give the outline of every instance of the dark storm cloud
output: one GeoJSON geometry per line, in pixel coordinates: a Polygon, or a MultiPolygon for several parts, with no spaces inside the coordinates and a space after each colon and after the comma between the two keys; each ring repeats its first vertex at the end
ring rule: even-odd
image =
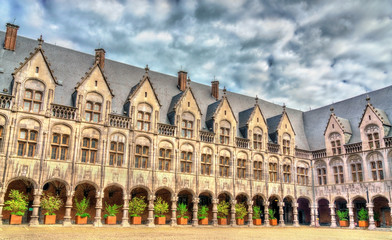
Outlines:
{"type": "Polygon", "coordinates": [[[305,110],[338,101],[368,91],[390,85],[392,58],[392,1],[315,1],[271,0],[267,1],[245,0],[234,1],[220,0],[186,1],[174,0],[106,1],[102,0],[70,1],[63,0],[51,1],[9,1],[0,8],[0,22],[6,23],[17,19],[15,23],[21,26],[19,34],[36,39],[42,32],[46,42],[52,43],[90,53],[98,46],[105,48],[108,58],[142,67],[147,63],[154,70],[174,75],[181,67],[188,71],[193,81],[209,84],[214,76],[229,90],[259,97],[280,104],[285,103],[289,106],[305,110]]]}

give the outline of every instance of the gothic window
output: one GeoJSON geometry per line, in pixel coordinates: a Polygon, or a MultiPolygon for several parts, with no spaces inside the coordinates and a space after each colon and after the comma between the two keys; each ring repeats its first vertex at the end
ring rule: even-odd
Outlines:
{"type": "Polygon", "coordinates": [[[182,116],[181,134],[182,137],[188,138],[192,138],[193,136],[194,122],[194,118],[192,114],[190,113],[184,113],[182,116]]]}
{"type": "Polygon", "coordinates": [[[263,176],[263,165],[262,158],[258,155],[257,154],[253,162],[253,169],[254,179],[257,180],[261,180],[263,179],[262,174],[263,176]]]}
{"type": "Polygon", "coordinates": [[[384,179],[383,166],[383,158],[380,154],[376,153],[372,153],[368,158],[369,159],[371,174],[372,172],[372,179],[375,181],[384,179]]]}
{"type": "Polygon", "coordinates": [[[135,168],[147,168],[148,164],[149,147],[148,146],[136,145],[135,154],[135,168]]]}
{"type": "Polygon", "coordinates": [[[260,128],[256,128],[254,129],[253,140],[253,148],[257,150],[261,150],[262,148],[262,130],[260,128]]]}
{"type": "Polygon", "coordinates": [[[123,165],[124,157],[124,143],[116,141],[112,141],[110,142],[109,161],[109,165],[112,166],[121,166],[123,165]]]}
{"type": "Polygon", "coordinates": [[[159,170],[166,171],[170,171],[171,167],[172,149],[160,148],[159,153],[159,170]]]}
{"type": "Polygon", "coordinates": [[[192,152],[182,151],[181,152],[181,168],[181,172],[186,173],[191,173],[192,169],[192,152]]]}
{"type": "Polygon", "coordinates": [[[36,113],[38,113],[39,112],[41,108],[42,102],[43,93],[41,91],[37,91],[30,89],[26,89],[24,97],[24,103],[23,105],[24,111],[32,111],[36,113]]]}
{"type": "Polygon", "coordinates": [[[238,158],[237,161],[237,177],[240,178],[245,178],[246,176],[246,159],[238,158]]]}
{"type": "Polygon", "coordinates": [[[341,135],[337,133],[332,133],[329,138],[331,145],[331,147],[333,155],[338,155],[342,154],[342,148],[341,139],[341,135]]]}
{"type": "Polygon", "coordinates": [[[327,180],[326,167],[324,166],[322,167],[317,168],[318,180],[318,184],[321,185],[325,185],[327,184],[327,180]]]}
{"type": "Polygon", "coordinates": [[[142,103],[138,105],[137,114],[136,120],[137,119],[136,125],[136,129],[138,130],[145,131],[149,131],[151,128],[151,116],[152,110],[151,106],[145,103],[142,103]]]}
{"type": "Polygon", "coordinates": [[[291,165],[289,164],[284,164],[283,167],[283,179],[285,183],[290,183],[291,181],[291,165]]]}
{"type": "Polygon", "coordinates": [[[222,121],[220,124],[220,143],[228,145],[230,141],[230,123],[226,121],[222,121]]]}
{"type": "Polygon", "coordinates": [[[343,163],[344,162],[340,159],[336,159],[331,161],[330,166],[331,166],[334,178],[334,183],[337,184],[344,183],[343,163]]]}
{"type": "Polygon", "coordinates": [[[69,135],[67,134],[54,133],[52,136],[51,147],[51,159],[56,160],[66,160],[68,156],[69,142],[69,135]]]}
{"type": "Polygon", "coordinates": [[[96,102],[89,101],[86,103],[85,116],[85,120],[89,122],[93,122],[98,123],[100,120],[101,108],[101,104],[96,102]]]}
{"type": "Polygon", "coordinates": [[[81,157],[81,162],[86,163],[95,163],[97,160],[98,141],[98,140],[99,139],[85,137],[82,142],[81,157]]]}
{"type": "Polygon", "coordinates": [[[290,155],[290,139],[291,139],[289,135],[288,134],[284,134],[283,137],[282,143],[283,147],[283,154],[286,155],[290,155]]]}
{"type": "Polygon", "coordinates": [[[205,175],[209,175],[211,174],[212,164],[212,155],[210,154],[202,154],[201,157],[201,174],[205,175]]]}
{"type": "Polygon", "coordinates": [[[380,148],[380,144],[379,127],[376,125],[370,125],[365,128],[366,136],[367,134],[368,145],[370,149],[376,149],[380,148]]]}
{"type": "Polygon", "coordinates": [[[270,161],[269,166],[269,170],[270,182],[276,182],[277,180],[277,174],[278,170],[277,167],[277,163],[271,163],[270,161]]]}
{"type": "Polygon", "coordinates": [[[308,168],[303,166],[299,166],[301,167],[297,167],[297,183],[300,185],[308,185],[309,180],[308,173],[308,168]]]}
{"type": "Polygon", "coordinates": [[[34,130],[22,129],[21,129],[19,133],[18,142],[18,156],[23,156],[34,157],[35,155],[37,144],[37,140],[38,132],[34,130]]]}
{"type": "Polygon", "coordinates": [[[351,158],[350,162],[351,172],[353,182],[362,182],[363,180],[363,179],[362,160],[358,157],[353,157],[355,158],[351,158]]]}
{"type": "Polygon", "coordinates": [[[222,177],[229,177],[229,158],[230,157],[220,156],[219,167],[219,175],[222,177]]]}

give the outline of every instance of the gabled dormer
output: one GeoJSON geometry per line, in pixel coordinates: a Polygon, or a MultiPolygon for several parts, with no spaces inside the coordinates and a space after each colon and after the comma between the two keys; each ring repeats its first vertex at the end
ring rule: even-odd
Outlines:
{"type": "Polygon", "coordinates": [[[256,102],[253,107],[239,113],[239,129],[243,137],[248,139],[252,142],[251,147],[254,149],[259,150],[266,149],[266,143],[268,143],[268,130],[266,121],[259,106],[258,101],[257,96],[255,100],[256,102]]]}
{"type": "Polygon", "coordinates": [[[326,151],[328,156],[344,154],[345,152],[344,145],[349,143],[352,135],[351,126],[349,120],[336,116],[334,112],[334,108],[331,107],[331,112],[324,134],[325,139],[326,151]]]}
{"type": "Polygon", "coordinates": [[[234,114],[226,95],[226,90],[224,87],[222,99],[208,106],[207,111],[206,120],[206,124],[209,130],[215,132],[216,139],[216,143],[219,143],[227,145],[233,145],[236,137],[237,121],[234,114]]]}
{"type": "Polygon", "coordinates": [[[127,115],[132,119],[132,125],[135,130],[146,131],[146,132],[153,131],[157,129],[157,124],[159,120],[159,114],[161,105],[150,80],[149,73],[149,69],[146,65],[145,73],[139,83],[134,86],[131,90],[129,94],[128,99],[124,106],[124,110],[127,115]]]}
{"type": "Polygon", "coordinates": [[[15,98],[15,103],[13,107],[14,111],[18,110],[40,114],[44,114],[49,117],[50,115],[51,104],[54,97],[55,86],[60,84],[54,75],[53,71],[50,67],[49,61],[45,55],[42,46],[43,41],[42,36],[38,40],[38,47],[34,49],[34,52],[31,52],[29,57],[25,58],[25,61],[20,63],[20,67],[16,68],[13,74],[13,88],[12,92],[15,98]]]}
{"type": "Polygon", "coordinates": [[[383,138],[388,136],[391,128],[391,124],[386,113],[382,110],[374,107],[370,102],[370,98],[367,96],[367,104],[365,108],[364,112],[359,123],[359,127],[361,135],[362,145],[362,149],[365,150],[375,149],[384,147],[384,143],[383,138]]]}
{"type": "Polygon", "coordinates": [[[81,80],[81,81],[77,83],[74,94],[73,95],[74,103],[78,109],[77,119],[88,122],[99,123],[108,123],[108,116],[111,112],[111,105],[114,95],[100,66],[99,61],[95,61],[94,65],[93,65],[81,80]]]}
{"type": "Polygon", "coordinates": [[[180,93],[173,97],[170,106],[169,105],[168,118],[172,125],[176,125],[178,129],[177,130],[180,134],[181,137],[188,138],[197,138],[199,133],[200,127],[201,111],[190,86],[190,79],[188,78],[187,86],[184,91],[180,93]]]}

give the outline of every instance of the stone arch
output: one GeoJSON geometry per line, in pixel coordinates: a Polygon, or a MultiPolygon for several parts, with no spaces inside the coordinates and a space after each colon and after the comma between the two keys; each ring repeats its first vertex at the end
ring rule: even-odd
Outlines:
{"type": "Polygon", "coordinates": [[[4,188],[8,188],[11,183],[15,181],[22,180],[20,181],[26,182],[26,181],[31,183],[32,184],[34,189],[38,189],[39,187],[39,185],[34,179],[22,176],[17,176],[19,177],[15,177],[7,181],[7,182],[4,186],[4,188]]]}
{"type": "Polygon", "coordinates": [[[320,197],[316,199],[316,202],[318,207],[319,219],[320,225],[322,225],[326,226],[331,224],[331,216],[330,209],[329,205],[330,203],[328,199],[324,197],[320,197]]]}
{"type": "Polygon", "coordinates": [[[311,205],[313,201],[312,201],[311,197],[303,195],[302,195],[298,197],[297,200],[298,202],[298,199],[303,198],[308,200],[310,205],[311,205]]]}
{"type": "Polygon", "coordinates": [[[264,201],[262,202],[266,202],[268,200],[264,194],[260,193],[257,193],[253,195],[252,199],[256,197],[262,197],[260,198],[264,201]]]}
{"type": "Polygon", "coordinates": [[[351,204],[355,203],[353,202],[362,198],[363,200],[364,198],[366,202],[366,196],[365,196],[358,194],[359,195],[355,195],[355,196],[351,198],[351,204]]]}
{"type": "Polygon", "coordinates": [[[94,187],[97,192],[100,192],[101,190],[99,186],[95,183],[93,181],[87,180],[82,180],[78,182],[75,185],[75,190],[77,186],[83,184],[88,184],[94,187]]]}
{"type": "MultiPolygon", "coordinates": [[[[103,210],[104,213],[107,213],[105,209],[106,205],[115,205],[113,204],[119,205],[123,205],[124,203],[124,196],[127,194],[123,186],[117,183],[111,183],[104,187],[103,192],[103,198],[102,202],[103,210]]],[[[121,208],[120,210],[116,215],[116,222],[118,223],[123,217],[123,212],[121,208]]]]}
{"type": "Polygon", "coordinates": [[[269,196],[268,201],[273,198],[275,198],[280,202],[282,202],[282,200],[281,196],[280,196],[277,194],[273,194],[269,196]]]}
{"type": "Polygon", "coordinates": [[[295,198],[294,197],[290,195],[286,195],[283,199],[284,204],[283,209],[283,219],[285,224],[293,224],[294,222],[294,210],[295,204],[294,206],[295,200],[295,198]]]}
{"type": "Polygon", "coordinates": [[[172,208],[172,204],[171,203],[172,199],[175,195],[174,191],[171,188],[167,187],[159,187],[159,188],[155,190],[154,194],[156,197],[156,201],[160,198],[162,198],[163,201],[167,202],[169,206],[169,210],[168,212],[164,214],[166,218],[166,222],[171,219],[172,208]]]}
{"type": "Polygon", "coordinates": [[[64,185],[66,189],[66,191],[70,191],[71,190],[71,186],[70,185],[66,180],[59,178],[51,178],[46,180],[42,183],[41,187],[43,188],[45,185],[45,184],[55,181],[61,182],[63,185],[64,183],[64,185]]]}
{"type": "Polygon", "coordinates": [[[310,225],[311,221],[312,221],[311,216],[311,209],[310,207],[312,204],[311,198],[307,196],[301,196],[297,198],[298,208],[298,216],[299,224],[304,225],[310,225]]]}
{"type": "Polygon", "coordinates": [[[287,198],[294,202],[295,202],[295,198],[291,195],[286,195],[284,198],[284,199],[287,198]]]}
{"type": "MultiPolygon", "coordinates": [[[[92,223],[94,221],[96,212],[95,208],[98,203],[96,197],[97,193],[101,193],[101,189],[98,186],[98,185],[91,181],[87,180],[85,180],[78,182],[75,186],[75,187],[73,199],[73,203],[76,201],[80,202],[84,198],[86,198],[89,202],[89,206],[86,211],[89,215],[90,213],[90,218],[88,218],[88,223],[92,223]]],[[[73,204],[71,214],[71,217],[74,218],[76,213],[75,204],[73,204]]],[[[104,204],[102,204],[102,207],[104,207],[104,204]]]]}
{"type": "Polygon", "coordinates": [[[218,193],[218,195],[217,193],[218,199],[220,195],[225,194],[231,199],[229,200],[233,200],[234,198],[232,194],[228,191],[222,191],[218,193]]]}
{"type": "Polygon", "coordinates": [[[167,190],[171,195],[172,196],[176,195],[175,194],[175,193],[170,187],[162,186],[160,187],[159,187],[154,191],[154,195],[161,190],[167,190]]]}
{"type": "Polygon", "coordinates": [[[151,196],[152,192],[147,186],[143,185],[136,185],[132,187],[129,189],[130,194],[131,193],[136,189],[140,188],[146,191],[149,196],[150,194],[151,196]]]}
{"type": "Polygon", "coordinates": [[[370,202],[374,202],[375,199],[379,197],[385,198],[389,203],[389,201],[388,197],[382,194],[375,194],[377,195],[373,195],[370,200],[370,202]]]}
{"type": "MultiPolygon", "coordinates": [[[[18,122],[18,128],[22,127],[21,126],[21,122],[25,120],[31,120],[36,122],[36,124],[37,122],[39,126],[37,127],[41,128],[42,124],[42,121],[37,118],[33,117],[29,117],[26,116],[22,117],[21,117],[18,122]]],[[[28,123],[26,124],[30,124],[32,123],[28,123]]]]}
{"type": "Polygon", "coordinates": [[[92,90],[94,91],[91,91],[87,92],[85,100],[86,102],[89,101],[100,103],[103,105],[104,103],[105,98],[104,97],[100,92],[96,91],[92,90]]]}
{"type": "Polygon", "coordinates": [[[86,134],[89,131],[95,131],[99,132],[97,133],[92,132],[92,134],[97,135],[99,135],[99,138],[102,134],[102,132],[99,128],[92,126],[84,126],[81,130],[82,135],[86,134]]]}
{"type": "Polygon", "coordinates": [[[390,226],[391,220],[391,207],[389,199],[385,196],[381,194],[376,194],[378,195],[373,196],[371,200],[371,203],[372,201],[374,207],[373,208],[374,214],[374,218],[376,225],[376,227],[385,227],[390,226]]]}
{"type": "Polygon", "coordinates": [[[199,192],[201,193],[197,194],[200,196],[202,194],[207,193],[213,198],[215,198],[215,194],[210,190],[203,190],[199,192]]]}
{"type": "Polygon", "coordinates": [[[102,188],[105,189],[109,187],[113,187],[113,186],[117,187],[121,189],[123,194],[125,195],[127,192],[125,187],[118,183],[113,183],[115,182],[107,184],[105,187],[102,188]]]}
{"type": "Polygon", "coordinates": [[[179,193],[183,191],[187,191],[191,193],[192,197],[196,197],[197,195],[196,194],[192,189],[188,188],[180,188],[182,189],[178,190],[176,194],[178,195],[179,193]]]}
{"type": "MultiPolygon", "coordinates": [[[[60,222],[61,224],[61,219],[64,219],[66,209],[65,207],[67,199],[68,194],[70,189],[70,185],[64,180],[57,178],[53,178],[46,180],[42,185],[43,195],[46,194],[54,196],[57,196],[62,200],[63,204],[60,208],[60,209],[55,212],[56,216],[56,222],[60,222]]],[[[41,212],[41,214],[43,213],[45,212],[41,212]]]]}
{"type": "Polygon", "coordinates": [[[210,221],[213,217],[212,208],[213,210],[213,205],[212,203],[214,198],[214,194],[210,190],[207,190],[200,192],[198,196],[199,198],[199,205],[203,206],[203,205],[208,207],[208,218],[210,221]]]}

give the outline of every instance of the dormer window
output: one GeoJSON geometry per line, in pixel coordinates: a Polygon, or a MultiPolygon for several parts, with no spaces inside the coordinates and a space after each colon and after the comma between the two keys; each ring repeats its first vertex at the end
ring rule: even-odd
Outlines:
{"type": "Polygon", "coordinates": [[[137,130],[148,131],[151,129],[151,115],[152,109],[148,104],[144,103],[138,105],[137,118],[136,128],[137,130]]]}
{"type": "Polygon", "coordinates": [[[36,67],[36,73],[39,73],[39,67],[36,67]]]}
{"type": "Polygon", "coordinates": [[[290,155],[290,135],[288,135],[287,133],[283,135],[282,146],[283,144],[283,154],[286,155],[290,155]]]}
{"type": "Polygon", "coordinates": [[[181,136],[187,138],[191,138],[193,137],[194,121],[194,116],[190,113],[184,113],[182,116],[181,132],[181,136]]]}
{"type": "Polygon", "coordinates": [[[231,126],[229,122],[227,121],[222,121],[220,124],[220,143],[228,145],[230,141],[230,126],[231,126]]]}
{"type": "Polygon", "coordinates": [[[260,128],[256,128],[254,129],[253,140],[253,145],[254,149],[259,150],[263,149],[262,148],[262,130],[260,128]]]}
{"type": "Polygon", "coordinates": [[[337,133],[332,133],[329,138],[331,146],[333,156],[334,155],[338,155],[342,154],[342,148],[341,139],[341,135],[337,133]]]}
{"type": "Polygon", "coordinates": [[[376,125],[370,125],[365,128],[365,131],[367,135],[367,137],[369,149],[376,149],[380,148],[380,144],[379,127],[376,125]]]}
{"type": "Polygon", "coordinates": [[[101,105],[100,103],[96,103],[89,101],[86,104],[85,117],[86,121],[91,122],[93,122],[98,123],[100,119],[101,109],[101,105]]]}
{"type": "Polygon", "coordinates": [[[42,98],[43,94],[41,91],[37,91],[29,89],[26,89],[24,97],[24,111],[32,111],[36,113],[37,113],[40,111],[42,103],[42,98]]]}

